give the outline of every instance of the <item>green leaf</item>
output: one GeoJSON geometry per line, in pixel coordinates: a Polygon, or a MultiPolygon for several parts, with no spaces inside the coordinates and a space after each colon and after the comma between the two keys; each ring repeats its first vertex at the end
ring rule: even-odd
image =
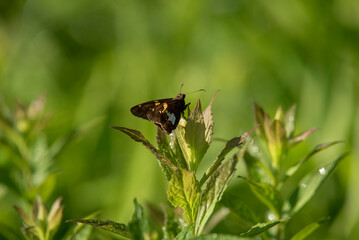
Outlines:
{"type": "Polygon", "coordinates": [[[198,166],[209,146],[209,141],[208,143],[205,135],[206,133],[206,126],[204,120],[203,114],[202,113],[200,100],[199,99],[195,107],[191,112],[188,118],[185,126],[182,125],[182,120],[177,128],[178,141],[183,153],[189,167],[189,170],[196,171],[198,166]]]}
{"type": "Polygon", "coordinates": [[[257,235],[271,228],[281,222],[286,221],[288,220],[286,219],[279,219],[281,220],[277,220],[265,223],[259,223],[251,227],[247,232],[240,234],[241,237],[252,237],[257,235]]]}
{"type": "Polygon", "coordinates": [[[134,140],[143,144],[146,148],[150,150],[152,154],[156,157],[163,172],[169,181],[169,178],[170,180],[172,174],[176,168],[164,154],[163,154],[157,149],[143,136],[141,132],[136,130],[130,129],[123,127],[110,127],[122,132],[126,134],[134,140]]]}
{"type": "Polygon", "coordinates": [[[61,206],[61,203],[62,197],[59,197],[53,204],[49,212],[47,219],[48,224],[47,229],[47,233],[50,239],[51,238],[57,230],[61,223],[62,218],[63,214],[63,206],[61,206]]]}
{"type": "Polygon", "coordinates": [[[235,172],[235,167],[239,159],[236,156],[221,165],[210,177],[206,182],[202,191],[199,205],[198,210],[195,228],[195,234],[199,235],[202,231],[209,218],[212,214],[217,202],[219,202],[230,180],[233,176],[235,172]]]}
{"type": "Polygon", "coordinates": [[[273,167],[277,168],[279,165],[281,158],[286,146],[286,134],[285,129],[282,123],[283,122],[281,122],[277,120],[273,120],[269,125],[265,123],[265,131],[268,142],[268,148],[273,161],[272,163],[273,167]]]}
{"type": "Polygon", "coordinates": [[[233,148],[241,146],[244,142],[247,137],[258,127],[258,125],[253,128],[242,135],[243,136],[233,138],[227,142],[225,148],[224,148],[216,159],[207,170],[202,177],[200,181],[200,188],[207,180],[218,168],[221,164],[225,157],[233,148]]]}
{"type": "Polygon", "coordinates": [[[337,165],[347,154],[343,154],[333,161],[332,161],[313,171],[305,176],[299,183],[296,189],[290,198],[290,201],[286,203],[285,210],[289,209],[291,215],[299,211],[312,197],[315,193],[319,187],[334,169],[337,165]]]}
{"type": "MultiPolygon", "coordinates": [[[[255,102],[253,102],[253,109],[255,121],[259,126],[256,131],[256,134],[264,140],[266,137],[264,128],[265,124],[264,125],[265,121],[265,119],[269,119],[271,118],[266,114],[261,106],[260,106],[255,102]]],[[[266,120],[267,121],[269,120],[266,120]]]]}
{"type": "Polygon", "coordinates": [[[17,206],[13,206],[14,208],[20,216],[22,219],[25,225],[26,226],[28,227],[35,226],[35,223],[31,217],[23,210],[19,207],[17,206]]]}
{"type": "Polygon", "coordinates": [[[333,141],[333,142],[321,144],[316,146],[307,156],[302,159],[295,165],[287,170],[285,174],[284,179],[281,181],[285,181],[288,178],[296,173],[297,171],[302,165],[304,163],[311,157],[317,153],[334,145],[340,143],[340,141],[333,141]]]}
{"type": "MultiPolygon", "coordinates": [[[[78,240],[85,240],[89,239],[91,233],[93,228],[91,225],[83,224],[76,224],[75,226],[69,229],[66,233],[64,238],[62,239],[71,240],[75,239],[78,240]]],[[[95,217],[100,213],[97,211],[85,217],[84,219],[91,219],[95,217]]],[[[64,222],[71,222],[71,220],[67,221],[64,222]]]]}
{"type": "Polygon", "coordinates": [[[33,204],[32,212],[32,216],[36,224],[40,226],[43,230],[47,224],[47,218],[48,214],[45,206],[42,200],[41,196],[38,195],[35,200],[33,204]]]}
{"type": "Polygon", "coordinates": [[[263,203],[278,216],[280,215],[280,211],[282,203],[281,202],[280,196],[279,194],[273,186],[267,183],[259,182],[243,177],[239,177],[243,179],[249,184],[252,191],[259,200],[263,203]]]}
{"type": "Polygon", "coordinates": [[[275,115],[274,119],[279,121],[282,122],[283,122],[284,114],[282,106],[279,106],[275,114],[275,115]]]}
{"type": "Polygon", "coordinates": [[[144,217],[143,208],[142,206],[138,204],[136,199],[134,199],[134,202],[135,210],[132,216],[132,218],[128,225],[128,228],[130,232],[133,239],[138,240],[143,240],[145,235],[148,231],[148,223],[146,219],[144,217]]]}
{"type": "Polygon", "coordinates": [[[283,119],[284,126],[286,131],[286,137],[287,139],[291,137],[292,137],[293,134],[295,129],[295,120],[296,108],[296,104],[293,104],[287,111],[284,116],[283,119]]]}
{"type": "Polygon", "coordinates": [[[257,223],[259,220],[256,213],[245,203],[243,201],[239,200],[239,197],[231,194],[225,194],[221,202],[224,206],[230,209],[232,213],[236,214],[239,217],[244,220],[248,223],[253,224],[257,223]]]}
{"type": "Polygon", "coordinates": [[[292,237],[291,236],[290,240],[302,240],[306,238],[313,232],[317,229],[324,223],[329,220],[329,218],[325,218],[315,222],[314,222],[308,225],[298,232],[292,237]]]}
{"type": "MultiPolygon", "coordinates": [[[[205,136],[206,142],[210,143],[209,144],[212,142],[213,130],[214,125],[212,109],[212,105],[213,101],[217,94],[218,94],[219,90],[217,90],[215,94],[213,96],[209,104],[205,110],[203,112],[203,116],[205,127],[205,136]]],[[[203,154],[204,156],[204,153],[203,154]]]]}
{"type": "Polygon", "coordinates": [[[65,221],[68,222],[74,222],[86,224],[109,231],[115,233],[124,237],[131,238],[131,236],[128,228],[125,224],[119,223],[117,223],[113,221],[107,220],[103,221],[94,219],[73,219],[65,221]]]}
{"type": "Polygon", "coordinates": [[[168,193],[168,199],[174,207],[179,207],[183,208],[185,212],[184,215],[188,223],[191,224],[195,222],[200,196],[200,189],[197,180],[195,179],[194,172],[183,169],[177,169],[173,174],[171,179],[169,183],[168,193]]]}

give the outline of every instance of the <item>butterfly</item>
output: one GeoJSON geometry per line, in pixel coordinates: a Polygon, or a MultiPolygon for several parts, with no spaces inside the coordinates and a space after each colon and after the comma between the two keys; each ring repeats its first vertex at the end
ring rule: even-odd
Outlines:
{"type": "Polygon", "coordinates": [[[188,108],[190,103],[186,104],[184,99],[186,95],[180,92],[176,97],[156,100],[150,101],[136,105],[130,109],[131,113],[135,116],[148,120],[152,122],[167,134],[171,134],[171,133],[177,126],[181,117],[184,113],[185,109],[188,108]]]}

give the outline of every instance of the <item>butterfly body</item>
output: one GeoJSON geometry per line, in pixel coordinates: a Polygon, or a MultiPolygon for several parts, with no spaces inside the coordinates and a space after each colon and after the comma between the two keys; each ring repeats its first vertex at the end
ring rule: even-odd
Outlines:
{"type": "Polygon", "coordinates": [[[142,118],[153,122],[161,129],[169,135],[177,126],[182,115],[189,104],[185,104],[185,94],[180,93],[174,98],[170,98],[150,101],[137,105],[131,108],[131,112],[134,116],[142,118]]]}

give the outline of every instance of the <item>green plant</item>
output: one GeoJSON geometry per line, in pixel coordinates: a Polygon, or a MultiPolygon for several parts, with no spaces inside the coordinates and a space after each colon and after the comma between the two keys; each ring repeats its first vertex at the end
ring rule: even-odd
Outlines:
{"type": "Polygon", "coordinates": [[[157,130],[157,147],[153,146],[139,131],[122,127],[112,127],[128,135],[134,140],[141,143],[153,153],[157,159],[161,168],[169,183],[167,194],[169,201],[174,208],[164,208],[164,221],[159,229],[151,228],[148,219],[144,216],[142,207],[135,201],[135,212],[131,220],[127,225],[107,220],[103,221],[91,219],[69,220],[77,222],[88,224],[114,232],[124,237],[134,239],[236,239],[255,236],[285,220],[279,219],[264,223],[256,223],[249,229],[237,237],[221,235],[202,235],[205,226],[213,215],[215,207],[221,198],[236,170],[236,164],[245,152],[246,146],[245,141],[249,135],[256,127],[240,136],[227,141],[226,145],[201,178],[196,175],[197,169],[212,141],[213,129],[213,116],[211,108],[214,97],[206,109],[202,111],[201,104],[199,100],[187,119],[181,119],[175,134],[173,134],[168,138],[161,130],[157,130]],[[240,150],[231,157],[225,161],[226,155],[233,149],[238,147],[240,150]]]}
{"type": "MultiPolygon", "coordinates": [[[[62,198],[60,197],[53,203],[49,212],[47,210],[40,196],[37,196],[33,204],[30,214],[26,213],[21,207],[14,206],[15,209],[21,217],[23,221],[24,225],[21,229],[26,239],[33,240],[49,240],[53,239],[62,221],[63,213],[64,206],[61,205],[62,198]]],[[[88,239],[91,233],[92,229],[87,226],[81,225],[77,226],[69,229],[65,236],[61,239],[67,240],[76,239],[88,239]]],[[[98,213],[94,213],[86,217],[93,217],[98,213]]]]}
{"type": "Polygon", "coordinates": [[[98,118],[75,129],[65,136],[57,139],[50,144],[46,135],[44,129],[49,121],[51,115],[45,112],[46,98],[40,97],[32,101],[27,108],[22,103],[17,103],[14,109],[9,108],[4,102],[0,102],[0,147],[2,154],[3,161],[0,167],[0,182],[5,185],[8,192],[23,200],[28,203],[32,203],[37,195],[41,195],[46,201],[55,189],[57,178],[55,162],[56,157],[60,154],[71,141],[82,135],[98,123],[98,118]]]}
{"type": "Polygon", "coordinates": [[[23,220],[25,226],[21,229],[24,235],[28,239],[34,239],[45,240],[52,239],[60,224],[62,219],[63,211],[63,206],[61,206],[61,198],[58,198],[53,204],[51,208],[49,214],[40,196],[38,196],[35,201],[33,205],[32,211],[30,215],[28,214],[22,209],[16,206],[13,206],[19,214],[23,220]]]}
{"type": "MultiPolygon", "coordinates": [[[[318,129],[314,128],[294,136],[295,128],[295,115],[296,105],[292,106],[287,112],[283,112],[283,108],[279,107],[275,115],[274,119],[271,119],[258,104],[254,103],[254,113],[256,122],[259,126],[256,131],[260,141],[253,142],[244,155],[244,159],[248,176],[241,178],[248,183],[252,192],[267,208],[267,215],[261,217],[257,214],[253,217],[255,211],[249,209],[248,205],[243,203],[243,199],[227,198],[222,203],[250,224],[254,222],[267,217],[273,220],[290,218],[300,210],[314,195],[319,187],[346,154],[341,155],[337,158],[330,159],[317,168],[304,174],[298,182],[294,177],[303,164],[307,162],[313,155],[338,143],[338,141],[326,143],[318,145],[301,160],[296,160],[294,166],[286,167],[286,161],[289,161],[288,152],[299,143],[303,141],[318,129]],[[283,188],[289,180],[296,182],[294,189],[283,188]]],[[[310,223],[300,231],[290,238],[293,240],[304,239],[328,219],[328,217],[324,217],[316,222],[310,223]]],[[[287,221],[284,221],[276,226],[277,230],[263,236],[264,238],[283,239],[290,239],[285,236],[287,221]]]]}
{"type": "Polygon", "coordinates": [[[54,189],[56,179],[53,166],[54,159],[61,151],[66,143],[62,139],[52,145],[48,145],[46,135],[42,132],[47,123],[50,115],[45,113],[44,109],[45,105],[45,100],[43,97],[33,100],[28,108],[18,102],[14,109],[9,108],[3,103],[1,104],[0,127],[0,146],[6,160],[0,168],[1,182],[6,185],[9,192],[30,203],[35,198],[37,194],[41,194],[47,199],[54,189]]]}
{"type": "MultiPolygon", "coordinates": [[[[45,105],[46,101],[43,96],[31,102],[28,107],[18,102],[14,108],[8,107],[4,102],[0,102],[0,149],[1,153],[0,176],[0,185],[7,197],[13,197],[20,206],[27,210],[32,203],[33,209],[31,214],[27,214],[22,208],[15,206],[16,211],[21,217],[25,225],[22,229],[24,236],[28,239],[38,239],[43,240],[52,239],[61,222],[63,208],[60,205],[61,198],[57,198],[48,215],[42,199],[46,202],[51,196],[55,190],[57,179],[57,170],[55,162],[56,157],[60,154],[71,141],[82,135],[98,123],[98,118],[70,132],[69,134],[50,143],[44,130],[50,118],[50,114],[45,112],[45,105]]],[[[4,223],[0,223],[0,237],[9,238],[15,237],[4,223]]]]}

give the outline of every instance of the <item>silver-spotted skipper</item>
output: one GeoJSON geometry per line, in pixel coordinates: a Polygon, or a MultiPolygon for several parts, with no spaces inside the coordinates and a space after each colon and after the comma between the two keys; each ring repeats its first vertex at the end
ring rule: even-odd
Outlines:
{"type": "Polygon", "coordinates": [[[131,113],[136,116],[153,122],[161,129],[166,133],[169,134],[176,128],[182,115],[187,107],[188,107],[190,103],[186,104],[184,100],[186,95],[180,92],[175,98],[171,98],[149,101],[135,106],[130,109],[131,113]]]}
{"type": "MultiPolygon", "coordinates": [[[[135,106],[130,109],[131,113],[136,116],[153,122],[162,130],[169,135],[176,128],[185,110],[191,103],[185,104],[184,100],[186,95],[180,92],[175,98],[171,98],[149,101],[135,106]]],[[[204,89],[200,89],[194,92],[202,91],[206,91],[204,89]]],[[[183,83],[181,87],[182,90],[183,83]]]]}

